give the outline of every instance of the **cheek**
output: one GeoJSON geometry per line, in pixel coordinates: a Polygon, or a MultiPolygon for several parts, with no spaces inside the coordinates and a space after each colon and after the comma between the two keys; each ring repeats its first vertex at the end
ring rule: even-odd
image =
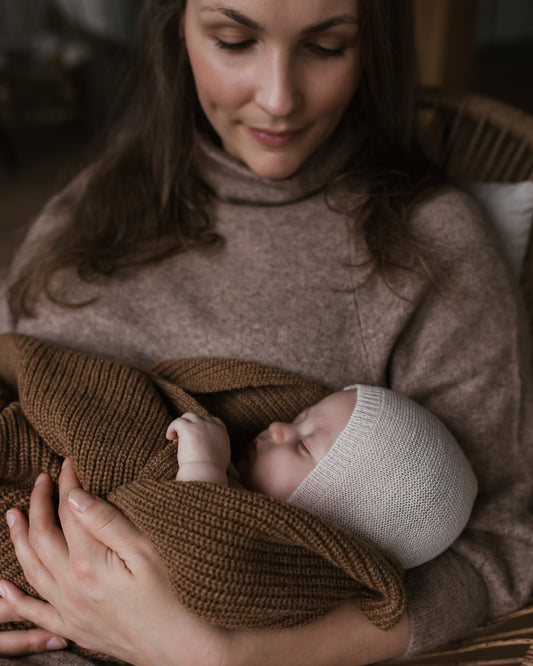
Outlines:
{"type": "Polygon", "coordinates": [[[204,36],[196,25],[192,12],[190,16],[186,13],[184,25],[184,36],[188,55],[199,99],[205,112],[215,106],[226,106],[231,96],[231,90],[234,89],[236,72],[232,71],[224,64],[220,54],[215,51],[212,42],[204,36]]]}
{"type": "Polygon", "coordinates": [[[244,86],[237,67],[229,68],[223,64],[217,63],[215,56],[199,51],[189,50],[189,56],[197,91],[198,97],[204,111],[208,116],[210,112],[229,110],[236,108],[242,104],[241,100],[245,97],[244,86]]]}
{"type": "Polygon", "coordinates": [[[313,92],[313,106],[317,112],[324,114],[324,118],[328,118],[327,114],[331,114],[332,120],[334,120],[333,116],[338,116],[342,114],[348,105],[356,91],[359,84],[360,74],[358,63],[343,68],[334,75],[330,75],[322,78],[320,86],[314,85],[311,89],[313,92]]]}
{"type": "Polygon", "coordinates": [[[311,469],[303,465],[301,457],[286,451],[277,450],[257,460],[251,473],[249,487],[277,499],[287,500],[311,469]]]}

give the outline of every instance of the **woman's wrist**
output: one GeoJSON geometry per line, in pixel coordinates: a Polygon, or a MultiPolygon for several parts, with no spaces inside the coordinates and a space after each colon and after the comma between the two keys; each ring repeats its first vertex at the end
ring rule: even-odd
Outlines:
{"type": "Polygon", "coordinates": [[[308,666],[362,666],[400,657],[408,647],[410,632],[408,615],[404,614],[399,623],[389,631],[381,631],[367,619],[359,608],[357,602],[345,602],[321,618],[310,624],[290,630],[240,631],[229,632],[225,655],[224,666],[278,666],[282,663],[286,666],[296,666],[304,663],[308,666]]]}
{"type": "Polygon", "coordinates": [[[181,605],[176,605],[173,611],[168,614],[164,623],[159,629],[156,635],[150,634],[151,643],[140,646],[136,658],[132,663],[136,666],[189,666],[236,666],[236,662],[229,660],[229,636],[232,632],[216,626],[208,624],[188,612],[181,605]]]}

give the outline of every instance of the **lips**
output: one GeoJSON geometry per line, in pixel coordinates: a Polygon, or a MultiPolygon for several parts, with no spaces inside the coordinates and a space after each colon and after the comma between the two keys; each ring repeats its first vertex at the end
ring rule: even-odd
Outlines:
{"type": "Polygon", "coordinates": [[[249,132],[257,141],[266,146],[273,147],[282,147],[290,143],[294,140],[301,134],[303,130],[291,130],[280,132],[274,132],[257,128],[247,127],[249,132]]]}
{"type": "Polygon", "coordinates": [[[243,457],[247,459],[249,462],[253,463],[257,456],[257,442],[254,438],[254,440],[248,444],[245,448],[243,453],[243,457]]]}

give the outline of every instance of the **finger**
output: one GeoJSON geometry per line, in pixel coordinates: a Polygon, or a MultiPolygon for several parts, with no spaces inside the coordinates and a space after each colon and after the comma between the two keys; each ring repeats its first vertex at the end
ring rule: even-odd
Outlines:
{"type": "Polygon", "coordinates": [[[107,570],[113,572],[113,566],[131,568],[126,560],[131,563],[140,555],[144,558],[151,549],[149,542],[135,526],[117,509],[109,503],[96,497],[81,488],[71,460],[65,459],[59,479],[59,511],[61,522],[69,549],[70,568],[78,579],[86,584],[98,579],[101,562],[106,562],[107,570]]]}
{"type": "Polygon", "coordinates": [[[68,566],[73,570],[75,574],[87,581],[91,579],[99,561],[106,556],[107,548],[90,534],[79,521],[77,515],[71,511],[69,501],[70,494],[77,491],[91,497],[90,493],[86,493],[82,489],[71,460],[65,458],[59,478],[59,504],[58,511],[65,540],[67,544],[69,557],[68,566]]]}
{"type": "MultiPolygon", "coordinates": [[[[13,654],[17,652],[22,653],[33,651],[34,641],[40,641],[40,645],[44,644],[54,636],[59,637],[64,629],[63,622],[53,607],[47,602],[28,596],[11,583],[7,581],[0,581],[0,615],[4,621],[28,621],[43,629],[21,631],[11,632],[0,632],[0,645],[6,646],[6,650],[13,654]],[[27,644],[28,637],[32,644],[27,644]]],[[[61,647],[67,647],[64,640],[61,647]]],[[[7,653],[0,649],[0,654],[7,653]]]]}
{"type": "MultiPolygon", "coordinates": [[[[27,620],[20,615],[13,609],[8,605],[10,604],[4,602],[5,591],[3,587],[2,588],[0,582],[0,624],[10,623],[15,622],[23,622],[27,620]]],[[[0,635],[1,637],[1,630],[0,635]]]]}
{"type": "Polygon", "coordinates": [[[63,463],[58,482],[59,494],[58,514],[60,519],[62,529],[64,533],[68,533],[70,528],[75,529],[75,522],[72,513],[66,509],[69,494],[76,489],[81,489],[81,485],[77,476],[72,459],[66,458],[63,463]]]}
{"type": "Polygon", "coordinates": [[[28,513],[29,531],[29,542],[44,566],[49,570],[52,575],[61,573],[68,560],[68,551],[64,536],[56,521],[54,494],[55,487],[50,477],[46,474],[41,474],[35,482],[31,497],[30,508],[28,513]]]}
{"type": "Polygon", "coordinates": [[[10,531],[10,535],[14,548],[16,556],[23,570],[27,582],[43,597],[48,599],[55,589],[54,580],[49,571],[43,563],[29,540],[29,526],[28,521],[23,513],[16,509],[11,509],[6,514],[6,518],[10,531]]]}
{"type": "Polygon", "coordinates": [[[179,418],[192,423],[197,423],[202,421],[203,420],[201,416],[195,413],[191,412],[186,412],[179,417],[179,418]]]}
{"type": "Polygon", "coordinates": [[[65,508],[71,511],[79,529],[84,531],[85,539],[92,539],[97,543],[114,552],[130,568],[129,564],[140,558],[144,561],[147,555],[153,554],[151,544],[129,519],[111,504],[81,489],[73,489],[68,496],[65,508]]]}
{"type": "Polygon", "coordinates": [[[172,424],[173,425],[169,426],[166,432],[166,439],[173,441],[178,439],[178,434],[174,425],[172,424]]]}
{"type": "Polygon", "coordinates": [[[8,657],[16,657],[28,654],[39,653],[66,648],[68,644],[66,640],[45,630],[36,628],[34,629],[15,631],[4,631],[0,632],[0,655],[8,657]]]}

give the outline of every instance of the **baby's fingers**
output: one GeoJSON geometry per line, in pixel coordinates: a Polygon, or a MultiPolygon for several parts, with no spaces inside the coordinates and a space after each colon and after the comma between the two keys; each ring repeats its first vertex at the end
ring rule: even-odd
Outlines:
{"type": "Polygon", "coordinates": [[[192,412],[186,412],[181,415],[181,417],[176,421],[186,421],[190,423],[199,423],[206,419],[204,419],[204,417],[192,412]]]}
{"type": "Polygon", "coordinates": [[[166,439],[174,441],[174,440],[178,440],[178,435],[176,427],[175,422],[172,422],[168,427],[166,433],[166,439]]]}
{"type": "Polygon", "coordinates": [[[167,429],[166,435],[166,439],[174,441],[179,439],[179,431],[182,430],[191,424],[201,423],[203,419],[199,415],[192,412],[186,412],[179,417],[173,420],[167,429]]]}

